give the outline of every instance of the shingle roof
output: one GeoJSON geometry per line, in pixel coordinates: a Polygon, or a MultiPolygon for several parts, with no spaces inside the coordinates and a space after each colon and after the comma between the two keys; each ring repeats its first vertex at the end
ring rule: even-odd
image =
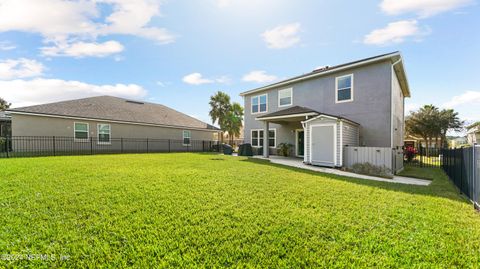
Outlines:
{"type": "MultiPolygon", "coordinates": [[[[273,87],[284,85],[301,79],[306,79],[310,77],[320,75],[323,73],[336,71],[337,69],[340,70],[344,67],[349,67],[347,66],[353,65],[360,64],[364,62],[367,63],[371,61],[380,60],[386,57],[393,57],[395,56],[401,58],[399,50],[394,52],[388,53],[371,57],[358,60],[354,61],[333,66],[328,66],[297,76],[293,77],[277,82],[257,88],[240,93],[241,96],[272,88],[273,87]]],[[[406,96],[409,96],[409,90],[406,91],[406,96]]],[[[408,89],[408,84],[406,86],[408,89]]]]}
{"type": "Polygon", "coordinates": [[[7,111],[14,112],[18,112],[50,115],[74,117],[92,119],[105,120],[160,125],[175,127],[182,127],[200,129],[217,130],[217,128],[194,118],[163,105],[145,102],[135,101],[109,96],[94,97],[33,106],[10,109],[7,111]]]}
{"type": "Polygon", "coordinates": [[[293,107],[281,110],[267,114],[257,117],[259,119],[272,117],[276,117],[290,115],[302,114],[309,113],[313,113],[320,114],[320,113],[312,109],[305,107],[297,106],[293,106],[293,107]]]}
{"type": "Polygon", "coordinates": [[[12,118],[4,111],[0,111],[0,120],[4,121],[8,121],[12,118]]]}
{"type": "Polygon", "coordinates": [[[266,119],[274,117],[279,117],[292,115],[292,116],[305,114],[308,113],[315,113],[315,116],[320,116],[320,115],[333,117],[339,119],[345,120],[351,122],[355,124],[360,125],[360,124],[347,118],[340,116],[324,113],[305,107],[298,106],[294,106],[292,107],[274,112],[257,117],[258,120],[266,119]]]}

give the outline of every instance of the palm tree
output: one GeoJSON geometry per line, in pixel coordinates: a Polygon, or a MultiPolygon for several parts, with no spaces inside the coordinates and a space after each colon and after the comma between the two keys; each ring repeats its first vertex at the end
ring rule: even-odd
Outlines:
{"type": "Polygon", "coordinates": [[[231,106],[226,118],[226,131],[227,131],[229,135],[230,142],[233,146],[233,141],[234,137],[238,137],[240,134],[243,123],[242,123],[244,112],[243,107],[238,103],[234,102],[231,106]]]}
{"type": "Polygon", "coordinates": [[[226,131],[226,120],[231,107],[229,95],[223,92],[218,91],[215,95],[211,96],[209,104],[210,104],[211,109],[209,113],[213,124],[217,123],[221,130],[221,141],[223,144],[223,132],[226,131]]]}

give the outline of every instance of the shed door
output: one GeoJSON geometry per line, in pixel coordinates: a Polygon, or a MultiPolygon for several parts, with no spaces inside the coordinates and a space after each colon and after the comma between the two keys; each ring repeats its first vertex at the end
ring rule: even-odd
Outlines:
{"type": "Polygon", "coordinates": [[[320,125],[316,126],[311,126],[311,162],[315,164],[334,166],[335,164],[335,149],[336,145],[335,132],[335,125],[320,125]]]}

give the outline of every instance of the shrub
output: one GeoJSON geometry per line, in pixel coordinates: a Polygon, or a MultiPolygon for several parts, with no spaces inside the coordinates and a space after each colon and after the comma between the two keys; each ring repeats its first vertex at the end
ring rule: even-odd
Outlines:
{"type": "Polygon", "coordinates": [[[280,143],[277,147],[277,154],[286,157],[290,155],[290,152],[293,147],[293,145],[288,143],[280,143]]]}
{"type": "Polygon", "coordinates": [[[404,152],[405,157],[409,163],[412,162],[412,161],[415,157],[417,153],[417,150],[413,147],[410,146],[405,149],[405,154],[404,152]]]}
{"type": "Polygon", "coordinates": [[[362,174],[366,175],[377,176],[387,178],[393,178],[392,173],[392,171],[388,168],[384,166],[377,166],[367,162],[368,163],[357,163],[353,165],[351,169],[349,169],[350,171],[358,174],[362,174]]]}

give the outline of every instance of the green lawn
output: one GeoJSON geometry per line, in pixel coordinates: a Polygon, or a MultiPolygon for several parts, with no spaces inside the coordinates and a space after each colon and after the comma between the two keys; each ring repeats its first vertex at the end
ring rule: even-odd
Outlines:
{"type": "Polygon", "coordinates": [[[430,180],[434,180],[435,178],[439,178],[443,176],[444,175],[443,171],[439,168],[427,167],[421,167],[417,165],[408,165],[408,164],[404,166],[404,170],[398,175],[402,176],[411,177],[430,180]]]}
{"type": "Polygon", "coordinates": [[[480,216],[467,201],[459,196],[442,173],[427,187],[420,187],[344,178],[273,165],[263,161],[213,155],[212,154],[176,154],[112,155],[13,159],[0,159],[0,267],[107,267],[111,268],[186,267],[321,267],[478,267],[480,263],[480,216]],[[31,260],[12,254],[46,254],[50,260],[42,260],[37,257],[31,260]],[[6,261],[13,257],[21,260],[6,261]]]}

